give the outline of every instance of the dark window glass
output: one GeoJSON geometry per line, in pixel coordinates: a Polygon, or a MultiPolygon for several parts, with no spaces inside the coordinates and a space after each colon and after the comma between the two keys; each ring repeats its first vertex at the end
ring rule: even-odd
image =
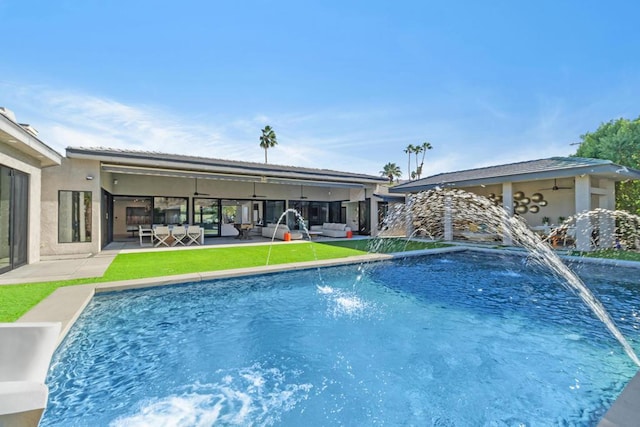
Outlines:
{"type": "Polygon", "coordinates": [[[92,193],[83,191],[64,191],[59,192],[58,232],[58,241],[61,243],[86,242],[90,242],[92,237],[92,193]]]}

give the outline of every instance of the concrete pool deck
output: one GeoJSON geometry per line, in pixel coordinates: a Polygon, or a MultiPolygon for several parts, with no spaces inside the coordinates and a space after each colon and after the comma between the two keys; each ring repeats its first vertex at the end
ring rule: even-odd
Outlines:
{"type": "MultiPolygon", "coordinates": [[[[96,293],[193,282],[242,276],[275,273],[285,271],[386,260],[399,256],[403,257],[471,250],[500,253],[511,253],[515,251],[466,244],[452,247],[399,254],[371,254],[339,259],[277,265],[181,275],[63,287],[59,288],[20,318],[17,322],[62,322],[62,328],[58,343],[61,343],[77,319],[96,293]]],[[[94,256],[74,257],[63,257],[44,259],[38,263],[25,266],[0,276],[0,285],[40,282],[58,280],[70,280],[76,278],[101,277],[117,254],[141,250],[136,248],[127,249],[126,245],[116,245],[94,256]]],[[[628,426],[639,426],[640,415],[640,372],[638,372],[625,387],[620,395],[599,423],[599,427],[628,426]]],[[[640,268],[640,263],[592,259],[585,259],[593,263],[640,268]]],[[[206,249],[212,246],[201,246],[206,249]]],[[[159,250],[150,248],[146,250],[159,250]]]]}

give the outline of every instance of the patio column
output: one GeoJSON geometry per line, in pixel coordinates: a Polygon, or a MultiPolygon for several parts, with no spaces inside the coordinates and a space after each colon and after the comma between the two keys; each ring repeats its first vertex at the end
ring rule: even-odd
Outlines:
{"type": "MultiPolygon", "coordinates": [[[[511,182],[506,182],[502,184],[503,208],[507,213],[509,218],[512,217],[514,212],[513,207],[513,187],[511,182]]],[[[503,224],[503,237],[502,242],[504,245],[511,246],[513,243],[512,236],[509,230],[508,224],[503,224]]]]}
{"type": "MultiPolygon", "coordinates": [[[[599,247],[607,249],[615,247],[615,220],[614,215],[606,214],[604,215],[599,215],[599,247]]],[[[599,183],[599,208],[611,211],[615,211],[615,184],[613,180],[605,179],[601,179],[599,183]]]]}
{"type": "MultiPolygon", "coordinates": [[[[587,175],[575,176],[575,209],[576,215],[587,212],[591,210],[591,191],[590,176],[587,175]]],[[[592,249],[591,242],[592,229],[590,217],[588,216],[582,216],[576,220],[576,249],[580,251],[589,251],[592,249]]]]}
{"type": "Polygon", "coordinates": [[[453,232],[452,209],[452,199],[450,195],[446,195],[444,205],[444,241],[453,241],[453,232]]]}
{"type": "Polygon", "coordinates": [[[405,198],[405,203],[406,213],[405,217],[406,223],[406,235],[409,239],[411,237],[414,231],[413,219],[414,215],[413,210],[413,198],[411,194],[408,194],[405,198]]]}

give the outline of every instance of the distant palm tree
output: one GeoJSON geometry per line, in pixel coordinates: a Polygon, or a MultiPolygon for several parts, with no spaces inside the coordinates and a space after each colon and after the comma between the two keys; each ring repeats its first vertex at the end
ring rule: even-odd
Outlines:
{"type": "Polygon", "coordinates": [[[385,164],[382,171],[380,171],[381,175],[387,177],[389,180],[389,184],[393,183],[394,178],[399,178],[402,174],[400,168],[394,163],[389,163],[385,164]]]}
{"type": "Polygon", "coordinates": [[[265,163],[268,163],[267,158],[267,152],[268,148],[273,148],[278,143],[277,140],[276,135],[274,131],[271,127],[267,125],[262,131],[262,135],[260,137],[260,147],[265,150],[265,163]]]}
{"type": "Polygon", "coordinates": [[[422,157],[420,165],[417,168],[417,175],[418,179],[420,179],[423,167],[425,155],[427,150],[431,150],[433,148],[431,144],[429,142],[425,142],[419,147],[421,147],[422,157]]]}
{"type": "Polygon", "coordinates": [[[410,168],[411,160],[411,154],[414,152],[415,148],[416,147],[411,144],[410,144],[405,148],[404,153],[408,153],[408,170],[407,168],[409,179],[411,179],[411,166],[410,168]]]}
{"type": "Polygon", "coordinates": [[[416,159],[416,179],[419,179],[420,172],[419,171],[418,157],[421,152],[423,152],[423,150],[422,146],[414,146],[414,152],[416,159]]]}

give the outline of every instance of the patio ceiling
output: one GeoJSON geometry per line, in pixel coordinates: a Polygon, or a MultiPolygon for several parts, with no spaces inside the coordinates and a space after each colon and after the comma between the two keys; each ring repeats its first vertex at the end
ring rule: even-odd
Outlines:
{"type": "Polygon", "coordinates": [[[108,164],[101,164],[101,171],[122,174],[171,177],[184,178],[190,178],[248,182],[297,185],[330,187],[341,188],[363,188],[364,184],[351,183],[346,182],[288,178],[261,176],[245,174],[217,173],[201,171],[158,168],[150,168],[108,164]]]}

